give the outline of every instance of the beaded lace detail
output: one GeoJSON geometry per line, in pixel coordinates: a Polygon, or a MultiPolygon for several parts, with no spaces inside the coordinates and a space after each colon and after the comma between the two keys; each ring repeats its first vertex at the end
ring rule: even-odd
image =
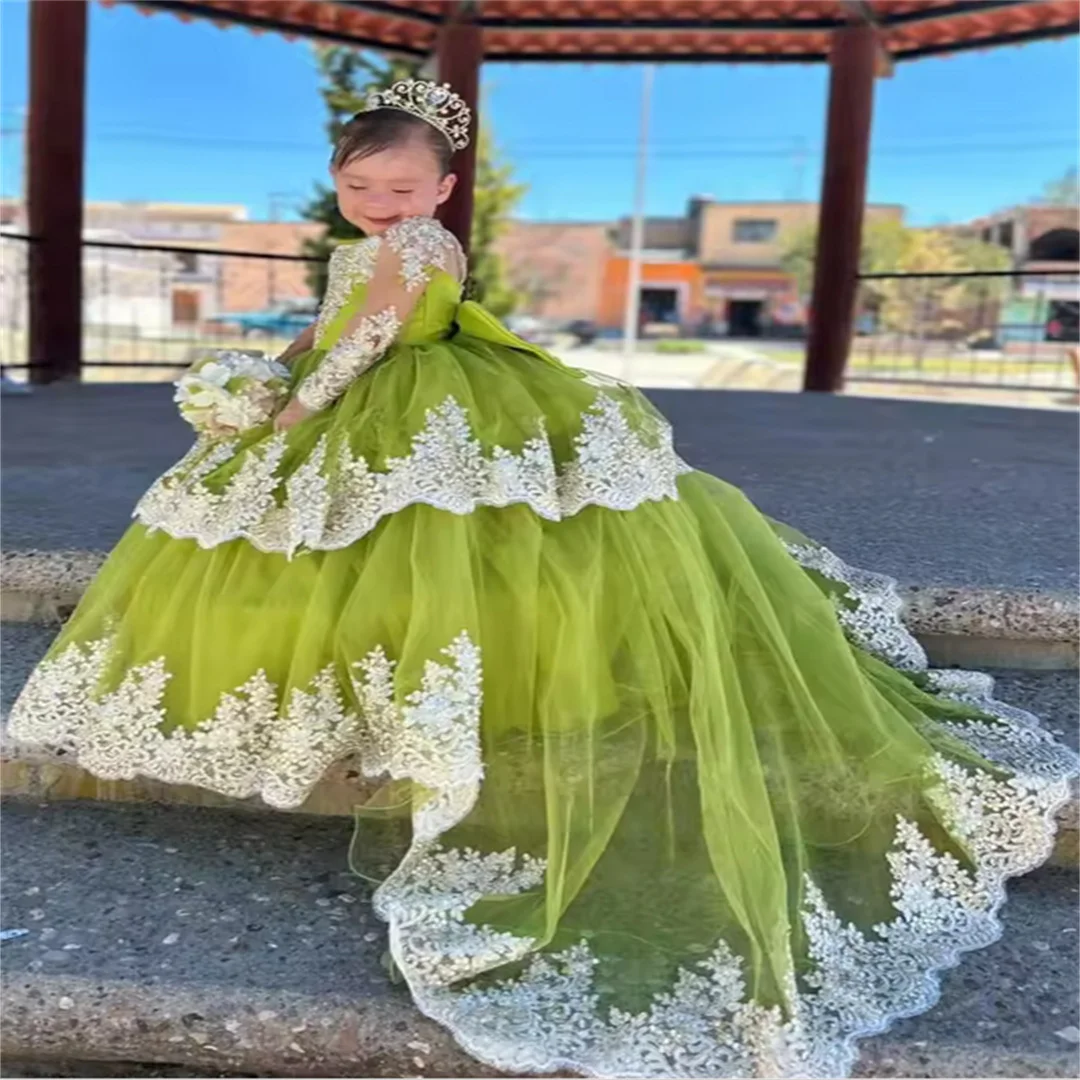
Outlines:
{"type": "Polygon", "coordinates": [[[809,970],[787,979],[784,1011],[748,998],[743,960],[721,939],[710,956],[680,970],[669,991],[655,995],[651,1006],[638,1014],[601,1006],[596,983],[597,956],[587,940],[555,953],[534,953],[519,976],[485,985],[449,986],[449,980],[527,956],[530,942],[465,922],[460,915],[482,895],[513,895],[530,887],[541,867],[528,864],[516,872],[514,850],[483,856],[469,850],[437,853],[417,862],[394,888],[380,890],[378,911],[391,922],[392,952],[421,1010],[446,1025],[469,1052],[496,1068],[522,1074],[568,1070],[591,1076],[654,1077],[766,1077],[847,1076],[855,1060],[855,1039],[883,1031],[892,1020],[924,1011],[937,1001],[939,971],[955,964],[962,952],[991,944],[1000,934],[997,911],[1004,898],[1003,879],[1037,866],[1050,852],[1053,812],[1067,796],[1067,781],[1025,777],[1002,780],[935,757],[929,768],[936,781],[931,797],[974,863],[966,870],[951,853],[938,851],[913,822],[899,816],[889,862],[895,918],[863,932],[833,912],[822,889],[808,875],[801,919],[808,942],[809,970]]]}
{"type": "Polygon", "coordinates": [[[384,239],[391,249],[401,257],[402,265],[401,276],[407,291],[414,292],[426,286],[432,275],[433,269],[440,269],[459,280],[463,275],[465,257],[456,238],[433,218],[417,217],[404,220],[391,228],[384,234],[384,239]]]}
{"type": "Polygon", "coordinates": [[[363,318],[355,329],[342,337],[313,372],[302,382],[295,395],[302,405],[313,411],[318,411],[328,406],[342,394],[357,377],[373,365],[392,344],[402,325],[395,307],[391,306],[374,315],[363,318]]]}
{"type": "Polygon", "coordinates": [[[240,537],[264,551],[292,554],[299,550],[330,550],[347,546],[370,531],[384,517],[418,502],[463,515],[481,506],[527,505],[548,520],[565,519],[591,504],[626,511],[648,501],[678,498],[677,477],[691,469],[674,451],[670,428],[661,420],[651,420],[634,429],[615,398],[601,393],[582,418],[582,430],[574,441],[574,457],[560,471],[540,419],[535,434],[516,452],[498,446],[487,448],[473,435],[465,409],[452,397],[427,412],[425,425],[413,438],[409,455],[387,459],[384,470],[375,470],[343,440],[333,444],[324,436],[307,458],[286,478],[279,468],[286,444],[284,432],[245,452],[240,468],[219,491],[207,488],[206,479],[236,452],[237,443],[199,445],[153,485],[137,506],[135,516],[142,524],[180,538],[191,538],[207,549],[240,537]]]}
{"type": "Polygon", "coordinates": [[[331,324],[360,286],[368,283],[373,276],[383,243],[399,257],[401,262],[400,279],[406,294],[415,293],[425,288],[436,270],[442,270],[459,280],[464,275],[465,257],[455,237],[434,219],[419,217],[403,220],[382,234],[336,248],[329,262],[327,289],[317,322],[316,344],[330,349],[317,368],[298,389],[296,397],[309,410],[318,411],[328,406],[342,394],[355,379],[374,364],[393,342],[403,324],[396,307],[392,305],[364,317],[354,329],[344,331],[336,341],[325,340],[331,324]]]}
{"type": "Polygon", "coordinates": [[[369,281],[372,275],[380,246],[380,237],[369,237],[355,243],[343,244],[334,249],[330,256],[326,290],[317,320],[315,342],[319,345],[333,320],[349,300],[356,288],[369,281]]]}
{"type": "MultiPolygon", "coordinates": [[[[443,652],[449,663],[428,662],[419,687],[395,704],[394,666],[379,647],[354,664],[348,679],[361,705],[358,713],[347,704],[340,674],[332,663],[319,671],[305,688],[292,688],[283,702],[280,690],[261,669],[235,690],[223,694],[213,715],[194,728],[163,732],[165,687],[171,677],[163,657],[127,669],[118,685],[103,693],[100,688],[116,661],[118,645],[115,634],[85,644],[73,643],[38,665],[12,710],[8,725],[13,739],[57,753],[104,779],[127,780],[140,776],[168,783],[196,785],[237,799],[258,795],[269,804],[283,809],[299,806],[331,764],[357,751],[365,775],[411,776],[435,792],[454,794],[464,786],[473,800],[483,773],[478,732],[481,691],[480,651],[464,632],[443,652]]],[[[461,806],[435,800],[420,810],[431,832],[440,833],[457,819],[461,806]]]]}

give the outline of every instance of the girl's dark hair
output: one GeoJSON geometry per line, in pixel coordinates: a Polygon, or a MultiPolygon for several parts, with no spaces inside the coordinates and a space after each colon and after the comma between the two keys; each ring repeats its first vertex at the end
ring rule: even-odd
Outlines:
{"type": "Polygon", "coordinates": [[[450,172],[453,149],[448,139],[435,127],[416,116],[398,109],[381,108],[356,114],[345,124],[331,158],[332,168],[339,169],[354,159],[363,158],[419,138],[425,142],[436,157],[443,177],[450,172]]]}

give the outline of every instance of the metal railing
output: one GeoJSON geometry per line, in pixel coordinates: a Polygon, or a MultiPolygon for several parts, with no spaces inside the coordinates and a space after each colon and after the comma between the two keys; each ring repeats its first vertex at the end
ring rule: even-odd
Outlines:
{"type": "Polygon", "coordinates": [[[1021,391],[1076,392],[1080,360],[1080,273],[1071,270],[888,274],[861,274],[856,332],[846,375],[852,380],[1021,391]]]}
{"type": "MultiPolygon", "coordinates": [[[[310,270],[324,261],[316,257],[199,247],[137,244],[97,239],[83,241],[82,378],[87,381],[172,381],[206,348],[259,348],[271,354],[279,352],[316,318],[316,305],[310,270]]],[[[13,234],[3,234],[3,267],[21,282],[20,303],[4,301],[0,339],[3,343],[0,365],[12,379],[25,379],[33,363],[28,346],[28,258],[16,259],[6,250],[13,234]]],[[[19,237],[27,248],[31,238],[19,237]]]]}

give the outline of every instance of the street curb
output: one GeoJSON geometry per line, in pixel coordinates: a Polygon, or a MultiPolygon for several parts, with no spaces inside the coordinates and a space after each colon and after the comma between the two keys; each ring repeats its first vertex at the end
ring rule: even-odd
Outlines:
{"type": "Polygon", "coordinates": [[[283,990],[228,989],[208,984],[154,984],[21,973],[5,976],[0,1004],[4,1018],[0,1048],[3,1055],[37,1061],[69,1058],[175,1064],[268,1077],[489,1077],[503,1075],[477,1063],[455,1043],[446,1030],[417,1013],[404,989],[392,999],[299,994],[283,990]]]}
{"type": "MultiPolygon", "coordinates": [[[[905,623],[927,650],[933,665],[1024,670],[1076,670],[1080,637],[1080,599],[1075,592],[957,586],[918,585],[902,587],[905,623]]],[[[105,553],[96,551],[19,551],[0,554],[0,619],[11,622],[61,622],[68,617],[106,558],[105,553]]]]}
{"type": "MultiPolygon", "coordinates": [[[[2,1006],[5,1020],[0,1048],[5,1056],[38,1062],[71,1059],[181,1065],[196,1070],[216,1070],[268,1077],[495,1077],[508,1075],[478,1064],[459,1047],[444,1028],[419,1015],[402,989],[399,997],[382,1001],[299,994],[281,990],[225,989],[208,984],[143,984],[38,974],[20,974],[4,979],[2,1006]]],[[[1071,1048],[1049,1051],[1018,1051],[974,1045],[929,1045],[924,1041],[887,1035],[860,1043],[862,1052],[853,1075],[863,1077],[1066,1077],[1076,1075],[1076,1050],[1071,1048]]]]}

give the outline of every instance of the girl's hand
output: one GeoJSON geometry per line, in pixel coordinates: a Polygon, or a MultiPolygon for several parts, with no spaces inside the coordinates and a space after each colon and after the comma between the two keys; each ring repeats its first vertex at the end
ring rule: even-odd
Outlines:
{"type": "Polygon", "coordinates": [[[314,414],[304,406],[294,397],[287,404],[281,412],[274,419],[274,431],[285,431],[314,414]]]}

